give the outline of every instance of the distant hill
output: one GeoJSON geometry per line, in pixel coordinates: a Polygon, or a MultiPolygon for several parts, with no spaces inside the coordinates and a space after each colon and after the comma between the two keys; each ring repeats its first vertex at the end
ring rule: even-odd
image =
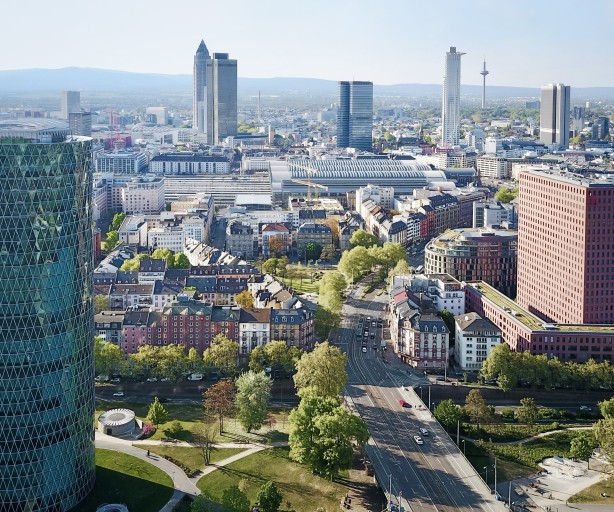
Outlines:
{"type": "MultiPolygon", "coordinates": [[[[133,92],[173,94],[192,94],[192,75],[186,74],[172,75],[148,73],[138,73],[92,68],[82,68],[72,67],[59,69],[31,69],[0,71],[0,92],[10,93],[47,91],[75,90],[97,92],[133,92]]],[[[263,95],[335,96],[337,92],[337,81],[309,78],[252,78],[238,77],[238,91],[240,95],[257,95],[259,91],[263,95]]],[[[379,85],[375,84],[374,95],[419,97],[428,96],[441,96],[442,84],[413,84],[379,85]]],[[[505,98],[510,97],[535,98],[539,96],[539,88],[495,86],[488,86],[489,97],[505,98]]],[[[572,96],[576,98],[608,99],[614,97],[614,87],[572,88],[572,96]]],[[[462,90],[463,95],[476,96],[481,95],[481,87],[477,85],[463,85],[462,90]]]]}

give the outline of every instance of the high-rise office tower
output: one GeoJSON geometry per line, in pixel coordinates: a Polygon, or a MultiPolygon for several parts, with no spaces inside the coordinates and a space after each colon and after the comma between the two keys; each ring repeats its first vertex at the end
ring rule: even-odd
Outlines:
{"type": "Polygon", "coordinates": [[[86,112],[83,111],[79,112],[73,112],[69,113],[69,126],[71,134],[77,136],[85,136],[90,137],[92,133],[92,127],[91,112],[86,112]]]}
{"type": "Polygon", "coordinates": [[[63,91],[61,98],[61,117],[68,121],[70,113],[79,112],[81,111],[80,102],[80,92],[76,91],[63,91]]]}
{"type": "Polygon", "coordinates": [[[91,171],[92,147],[90,138],[70,136],[65,122],[46,120],[0,120],[0,328],[0,509],[7,512],[34,510],[42,512],[63,512],[74,508],[92,489],[95,478],[93,431],[94,397],[92,251],[91,171]]]}
{"type": "Polygon", "coordinates": [[[194,56],[193,77],[193,114],[192,127],[201,133],[205,133],[207,116],[206,111],[206,84],[206,70],[207,62],[210,58],[208,50],[202,39],[194,56]]]}
{"type": "Polygon", "coordinates": [[[338,85],[339,89],[339,104],[337,114],[337,148],[354,148],[359,150],[372,152],[373,108],[373,83],[364,81],[339,81],[338,85]]]}
{"type": "Polygon", "coordinates": [[[610,122],[608,117],[603,116],[599,116],[593,123],[592,130],[592,140],[600,140],[605,138],[610,132],[610,122]]]}
{"type": "Polygon", "coordinates": [[[207,143],[216,144],[226,137],[236,135],[237,131],[237,61],[229,58],[228,53],[213,53],[212,58],[207,61],[206,70],[206,101],[207,143]]]}
{"type": "Polygon", "coordinates": [[[525,171],[520,173],[519,185],[517,303],[546,320],[572,324],[614,324],[614,229],[614,180],[556,171],[525,171]]]}
{"type": "Polygon", "coordinates": [[[585,117],[585,108],[581,106],[575,106],[573,110],[573,129],[576,134],[581,131],[584,127],[585,117]]]}
{"type": "Polygon", "coordinates": [[[481,108],[484,109],[485,107],[485,102],[486,82],[486,77],[489,73],[486,68],[486,63],[484,59],[483,66],[483,70],[479,73],[482,75],[483,79],[482,97],[482,101],[481,108]]]}
{"type": "Polygon", "coordinates": [[[460,121],[460,102],[461,68],[461,56],[466,54],[461,52],[457,52],[455,47],[450,47],[450,51],[446,53],[446,61],[443,88],[442,113],[442,127],[441,146],[450,145],[454,146],[459,144],[460,121]]]}
{"type": "Polygon", "coordinates": [[[568,147],[569,143],[570,119],[570,87],[563,84],[548,84],[541,87],[540,126],[540,141],[547,145],[556,144],[562,147],[568,147]]]}

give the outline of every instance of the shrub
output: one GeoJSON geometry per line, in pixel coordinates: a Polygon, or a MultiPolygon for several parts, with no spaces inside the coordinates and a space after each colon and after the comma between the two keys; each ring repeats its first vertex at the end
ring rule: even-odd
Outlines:
{"type": "Polygon", "coordinates": [[[558,413],[555,409],[549,408],[544,407],[539,409],[539,418],[542,419],[549,419],[558,417],[558,413]]]}
{"type": "Polygon", "coordinates": [[[156,429],[151,422],[146,422],[143,424],[141,438],[148,438],[152,436],[156,431],[156,429]]]}
{"type": "Polygon", "coordinates": [[[181,423],[177,420],[174,420],[165,432],[167,432],[169,436],[175,437],[183,431],[183,427],[181,423]]]}
{"type": "Polygon", "coordinates": [[[515,415],[514,410],[510,408],[506,408],[501,411],[501,417],[507,420],[513,420],[515,419],[515,415]]]}

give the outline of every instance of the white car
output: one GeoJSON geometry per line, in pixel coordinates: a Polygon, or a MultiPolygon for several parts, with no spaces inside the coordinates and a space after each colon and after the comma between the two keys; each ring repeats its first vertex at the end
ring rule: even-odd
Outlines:
{"type": "Polygon", "coordinates": [[[367,352],[367,348],[366,347],[362,347],[362,352],[365,353],[367,352]]]}
{"type": "Polygon", "coordinates": [[[124,397],[124,392],[120,392],[122,391],[113,393],[113,396],[116,397],[124,397]]]}
{"type": "Polygon", "coordinates": [[[157,382],[158,379],[155,377],[151,377],[147,379],[147,382],[157,382]]]}
{"type": "Polygon", "coordinates": [[[414,436],[413,437],[414,441],[419,445],[423,445],[424,443],[421,437],[416,435],[414,436]]]}
{"type": "Polygon", "coordinates": [[[419,430],[423,436],[428,436],[429,434],[429,433],[426,429],[422,428],[419,428],[419,430]]]}

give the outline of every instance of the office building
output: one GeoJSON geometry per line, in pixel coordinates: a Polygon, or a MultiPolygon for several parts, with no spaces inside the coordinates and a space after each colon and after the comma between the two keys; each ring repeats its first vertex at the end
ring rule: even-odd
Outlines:
{"type": "Polygon", "coordinates": [[[95,469],[92,421],[94,413],[93,306],[92,270],[91,165],[92,144],[90,138],[70,136],[66,122],[38,119],[0,120],[0,224],[2,236],[0,256],[0,388],[0,509],[9,512],[35,510],[39,512],[62,512],[74,509],[93,488],[95,477],[95,469]]]}
{"type": "Polygon", "coordinates": [[[62,119],[68,120],[70,113],[81,112],[80,101],[80,92],[76,91],[63,91],[61,98],[61,114],[62,119]]]}
{"type": "Polygon", "coordinates": [[[150,160],[149,169],[151,173],[163,175],[183,175],[206,174],[226,174],[230,173],[231,167],[230,162],[227,158],[216,156],[205,155],[187,151],[160,154],[154,157],[150,160]]]}
{"type": "Polygon", "coordinates": [[[154,120],[151,121],[154,122],[158,125],[165,125],[169,124],[169,116],[167,107],[157,106],[159,107],[146,107],[146,114],[152,116],[154,120]]]}
{"type": "Polygon", "coordinates": [[[337,113],[337,148],[351,148],[371,152],[372,146],[373,102],[373,83],[361,81],[339,81],[338,85],[339,91],[339,105],[337,113]]]}
{"type": "Polygon", "coordinates": [[[561,147],[568,147],[569,143],[570,119],[570,87],[563,84],[549,84],[541,87],[540,128],[540,141],[547,145],[555,144],[561,147]]]}
{"type": "Polygon", "coordinates": [[[612,176],[576,175],[568,172],[552,170],[548,171],[529,170],[520,173],[519,190],[518,237],[518,291],[517,302],[524,308],[546,321],[562,323],[585,324],[614,324],[614,180],[612,176]]]}
{"type": "Polygon", "coordinates": [[[124,184],[121,189],[121,197],[122,211],[127,214],[133,215],[138,214],[156,214],[163,210],[165,206],[165,195],[164,178],[153,177],[137,177],[124,184]]]}
{"type": "Polygon", "coordinates": [[[608,117],[603,116],[599,116],[594,122],[592,128],[592,140],[601,140],[608,136],[610,132],[610,122],[608,117]]]}
{"type": "Polygon", "coordinates": [[[442,122],[441,145],[444,146],[449,145],[454,146],[459,144],[460,120],[460,96],[461,74],[461,57],[465,53],[457,52],[455,47],[450,47],[450,51],[446,53],[445,75],[444,76],[442,110],[442,122]]]}
{"type": "Polygon", "coordinates": [[[207,60],[206,67],[206,125],[207,142],[215,145],[227,137],[236,135],[237,131],[237,61],[229,58],[228,53],[214,53],[211,59],[207,60]]]}
{"type": "Polygon", "coordinates": [[[573,129],[575,134],[579,133],[584,127],[585,117],[585,108],[581,106],[575,106],[573,110],[573,129]]]}
{"type": "Polygon", "coordinates": [[[208,49],[202,39],[194,56],[193,77],[193,112],[192,127],[200,133],[206,133],[207,116],[206,73],[207,63],[210,59],[208,49]]]}
{"type": "Polygon", "coordinates": [[[83,136],[90,137],[92,133],[92,121],[91,112],[86,112],[83,111],[79,112],[73,112],[69,113],[68,117],[69,121],[69,126],[71,134],[75,136],[83,136]]]}

